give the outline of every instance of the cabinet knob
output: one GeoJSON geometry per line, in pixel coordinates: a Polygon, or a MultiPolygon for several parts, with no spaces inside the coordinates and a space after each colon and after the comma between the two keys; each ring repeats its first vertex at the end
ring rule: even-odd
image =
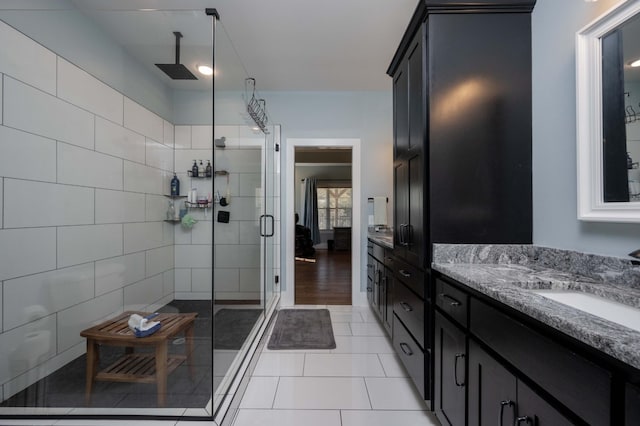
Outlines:
{"type": "Polygon", "coordinates": [[[404,269],[400,269],[399,272],[403,277],[410,278],[411,276],[411,274],[405,270],[404,269]]]}
{"type": "Polygon", "coordinates": [[[514,401],[508,400],[504,400],[500,402],[499,423],[498,421],[499,426],[503,426],[503,420],[504,410],[506,406],[510,407],[514,407],[515,405],[514,401]]]}

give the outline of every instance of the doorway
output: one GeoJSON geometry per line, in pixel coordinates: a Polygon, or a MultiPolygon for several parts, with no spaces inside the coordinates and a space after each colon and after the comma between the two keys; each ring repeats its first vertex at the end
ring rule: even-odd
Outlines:
{"type": "Polygon", "coordinates": [[[360,237],[361,212],[360,175],[360,139],[288,139],[286,143],[286,177],[285,218],[290,221],[285,227],[285,246],[286,272],[281,301],[282,306],[301,304],[323,305],[330,304],[365,305],[366,299],[362,294],[360,279],[361,250],[360,237]],[[299,216],[298,235],[301,228],[311,228],[305,225],[303,203],[305,179],[315,178],[317,193],[315,198],[319,234],[312,243],[313,250],[305,252],[299,250],[296,257],[296,232],[295,215],[299,216]],[[337,209],[339,203],[342,210],[337,209]]]}
{"type": "Polygon", "coordinates": [[[353,197],[352,184],[352,147],[333,147],[329,146],[311,147],[295,147],[295,167],[294,176],[295,198],[295,304],[300,305],[351,305],[351,250],[353,197]]]}

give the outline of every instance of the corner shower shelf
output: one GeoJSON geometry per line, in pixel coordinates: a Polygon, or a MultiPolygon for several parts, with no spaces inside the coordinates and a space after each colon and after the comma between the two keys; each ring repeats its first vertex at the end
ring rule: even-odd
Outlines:
{"type": "Polygon", "coordinates": [[[190,208],[204,209],[212,207],[213,202],[201,203],[196,203],[188,202],[189,201],[185,202],[187,207],[190,208]]]}
{"type": "Polygon", "coordinates": [[[193,174],[191,170],[188,170],[187,172],[187,176],[191,178],[200,179],[208,179],[212,178],[212,175],[206,176],[207,175],[203,176],[199,175],[197,176],[193,176],[193,174]]]}
{"type": "Polygon", "coordinates": [[[164,194],[165,197],[173,199],[187,198],[187,195],[170,195],[164,194]]]}

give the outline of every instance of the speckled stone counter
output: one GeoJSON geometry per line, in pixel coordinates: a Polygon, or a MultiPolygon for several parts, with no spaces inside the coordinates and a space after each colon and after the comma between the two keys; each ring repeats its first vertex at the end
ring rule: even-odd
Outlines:
{"type": "Polygon", "coordinates": [[[368,238],[380,245],[384,247],[392,249],[394,248],[393,241],[393,231],[389,229],[382,230],[377,232],[371,229],[370,229],[368,233],[368,238]]]}
{"type": "Polygon", "coordinates": [[[640,370],[640,332],[541,296],[530,291],[540,289],[574,290],[592,294],[640,309],[640,266],[633,265],[630,260],[586,254],[570,251],[525,245],[464,245],[434,244],[433,265],[434,269],[488,296],[522,312],[640,370]]]}

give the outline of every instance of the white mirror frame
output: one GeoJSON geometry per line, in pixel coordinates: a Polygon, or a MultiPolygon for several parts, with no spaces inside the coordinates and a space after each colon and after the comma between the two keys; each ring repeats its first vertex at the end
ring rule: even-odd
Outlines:
{"type": "Polygon", "coordinates": [[[602,51],[601,38],[608,33],[640,12],[640,1],[635,0],[623,1],[578,32],[576,36],[577,118],[577,171],[578,219],[585,221],[616,222],[640,222],[640,202],[603,202],[603,152],[602,141],[603,137],[602,114],[602,68],[601,63],[602,51]]]}

